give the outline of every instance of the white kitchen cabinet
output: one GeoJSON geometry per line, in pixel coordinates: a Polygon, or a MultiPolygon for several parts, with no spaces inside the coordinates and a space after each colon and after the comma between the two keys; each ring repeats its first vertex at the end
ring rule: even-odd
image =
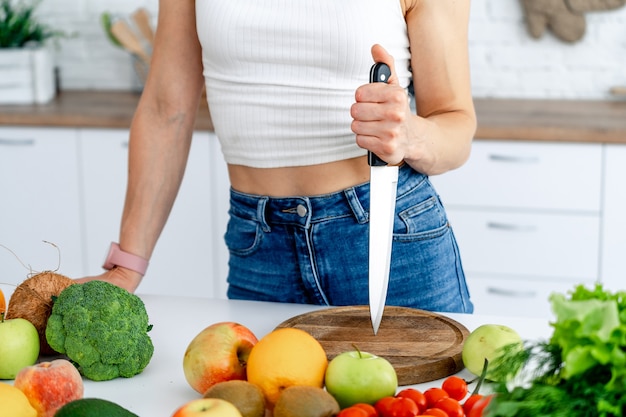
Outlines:
{"type": "Polygon", "coordinates": [[[465,270],[474,275],[489,276],[541,278],[556,281],[592,281],[597,277],[599,257],[600,219],[598,215],[573,215],[568,213],[548,212],[516,212],[487,209],[480,210],[460,209],[450,207],[448,214],[461,248],[465,270]]]}
{"type": "Polygon", "coordinates": [[[611,290],[626,290],[626,185],[626,145],[616,145],[605,145],[605,172],[603,209],[604,213],[604,218],[602,230],[603,239],[602,250],[602,262],[600,276],[601,281],[611,290]]]}
{"type": "Polygon", "coordinates": [[[603,144],[591,144],[475,140],[469,161],[459,169],[431,179],[447,209],[450,221],[458,241],[469,287],[477,312],[488,314],[502,314],[544,316],[549,310],[548,296],[550,292],[563,292],[578,283],[594,283],[600,271],[603,185],[603,144]]]}
{"type": "Polygon", "coordinates": [[[509,279],[474,277],[471,281],[471,288],[473,300],[475,306],[474,313],[490,315],[511,315],[523,317],[532,317],[549,318],[553,316],[548,300],[551,293],[565,293],[573,288],[572,283],[546,281],[540,278],[534,279],[509,279]]]}
{"type": "MultiPolygon", "coordinates": [[[[213,189],[216,184],[229,183],[223,174],[216,181],[212,171],[219,172],[219,157],[214,157],[216,137],[206,132],[195,132],[193,139],[189,160],[181,188],[167,223],[154,251],[148,271],[137,292],[145,293],[213,297],[225,297],[225,260],[221,235],[225,229],[224,218],[217,210],[227,197],[213,189]]],[[[85,222],[85,247],[89,274],[102,273],[101,265],[110,242],[118,240],[121,215],[123,207],[127,176],[128,130],[85,129],[80,131],[80,144],[83,175],[85,222]]]]}
{"type": "MultiPolygon", "coordinates": [[[[34,272],[54,270],[69,276],[80,276],[85,272],[82,254],[81,232],[83,219],[81,211],[81,195],[77,157],[77,133],[75,129],[1,127],[0,135],[0,243],[8,248],[34,272]],[[58,247],[58,251],[52,246],[42,241],[49,241],[58,247]]],[[[0,248],[0,282],[17,284],[27,278],[29,270],[22,266],[15,257],[4,248],[0,248]]]]}
{"type": "MultiPolygon", "coordinates": [[[[3,127],[0,131],[0,244],[10,249],[0,248],[0,278],[4,292],[10,295],[12,287],[25,279],[31,271],[54,270],[73,278],[101,274],[103,261],[110,242],[118,240],[127,179],[128,129],[37,128],[3,127]],[[42,241],[52,242],[58,249],[42,241]],[[16,256],[27,266],[22,266],[16,256]]],[[[138,292],[147,293],[226,298],[227,251],[223,239],[227,219],[229,183],[226,168],[214,133],[195,132],[188,164],[179,194],[152,257],[150,266],[138,292]]]]}
{"type": "Polygon", "coordinates": [[[459,169],[431,178],[438,188],[446,204],[456,206],[509,209],[516,210],[551,210],[569,212],[599,213],[601,201],[602,161],[602,144],[551,143],[515,141],[486,141],[474,140],[469,160],[459,169]]]}
{"type": "Polygon", "coordinates": [[[119,241],[119,223],[121,216],[126,184],[128,130],[113,130],[95,129],[79,131],[80,139],[79,144],[82,185],[84,189],[84,199],[83,208],[85,212],[85,224],[83,234],[85,255],[88,275],[95,275],[103,272],[101,267],[105,257],[106,251],[111,241],[119,241]]]}

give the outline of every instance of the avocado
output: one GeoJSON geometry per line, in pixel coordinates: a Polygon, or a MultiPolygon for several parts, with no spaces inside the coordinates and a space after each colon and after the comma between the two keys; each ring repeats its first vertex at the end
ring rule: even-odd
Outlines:
{"type": "Polygon", "coordinates": [[[96,398],[84,398],[67,403],[54,414],[54,417],[140,417],[117,404],[107,400],[96,398]]]}

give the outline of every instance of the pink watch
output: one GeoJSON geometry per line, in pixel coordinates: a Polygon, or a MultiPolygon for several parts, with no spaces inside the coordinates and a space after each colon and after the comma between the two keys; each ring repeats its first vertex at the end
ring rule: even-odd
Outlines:
{"type": "Polygon", "coordinates": [[[112,242],[104,263],[103,268],[110,271],[113,267],[118,266],[129,269],[144,275],[147,269],[149,263],[145,258],[122,251],[118,243],[112,242]]]}

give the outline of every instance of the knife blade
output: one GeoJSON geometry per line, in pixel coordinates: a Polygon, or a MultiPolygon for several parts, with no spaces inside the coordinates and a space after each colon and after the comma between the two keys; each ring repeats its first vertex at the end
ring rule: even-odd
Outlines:
{"type": "MultiPolygon", "coordinates": [[[[390,166],[371,151],[368,151],[368,163],[370,167],[370,186],[369,275],[369,302],[370,316],[374,334],[377,334],[383,315],[387,294],[391,257],[392,239],[398,176],[398,166],[390,166]]],[[[372,66],[370,73],[370,82],[387,82],[391,74],[390,67],[383,63],[377,63],[372,66]]]]}

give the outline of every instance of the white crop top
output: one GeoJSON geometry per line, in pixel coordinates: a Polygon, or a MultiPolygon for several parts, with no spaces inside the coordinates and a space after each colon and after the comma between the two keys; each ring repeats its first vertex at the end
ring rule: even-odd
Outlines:
{"type": "Polygon", "coordinates": [[[349,113],[357,87],[368,82],[369,70],[373,62],[370,50],[373,44],[380,43],[394,58],[401,85],[408,86],[410,78],[409,62],[410,56],[406,25],[399,0],[196,0],[197,30],[202,49],[207,95],[213,122],[227,163],[264,168],[319,164],[364,155],[366,151],[358,147],[350,127],[352,119],[349,113]]]}

